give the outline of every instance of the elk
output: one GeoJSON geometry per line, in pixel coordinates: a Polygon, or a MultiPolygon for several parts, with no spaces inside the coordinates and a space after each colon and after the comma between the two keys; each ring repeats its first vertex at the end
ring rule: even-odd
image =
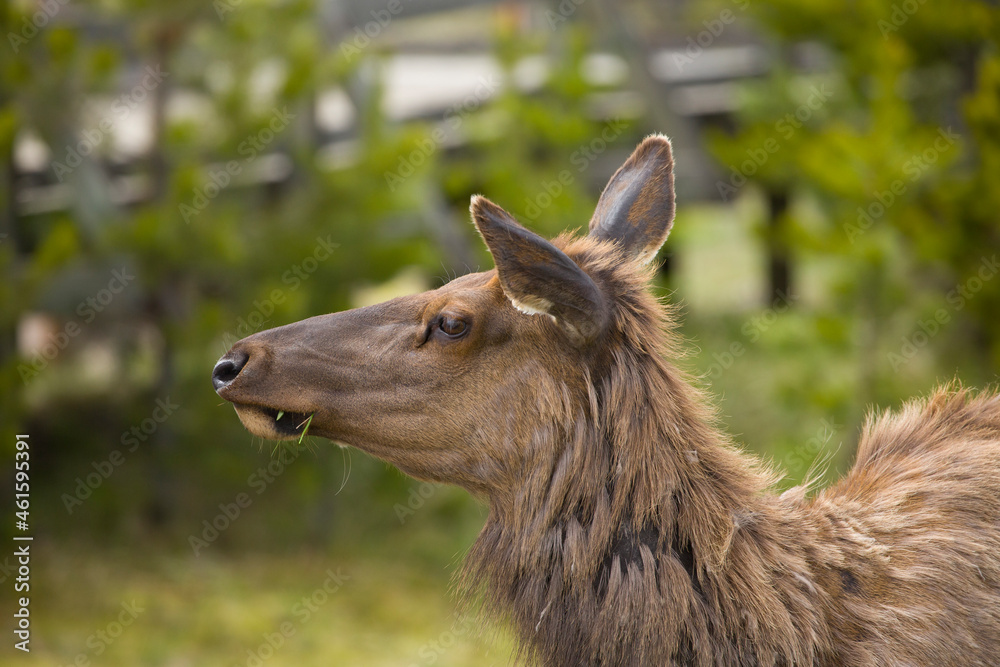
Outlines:
{"type": "Polygon", "coordinates": [[[983,666],[1000,664],[1000,396],[951,385],[894,413],[873,414],[864,425],[853,469],[839,482],[814,494],[802,486],[777,494],[775,472],[737,447],[721,429],[702,391],[677,366],[675,310],[651,293],[652,259],[669,234],[674,218],[673,160],[669,140],[655,134],[645,139],[605,186],[585,236],[565,234],[549,241],[521,226],[502,208],[479,195],[472,198],[471,217],[494,258],[495,269],[458,277],[438,289],[259,332],[236,343],[214,368],[213,384],[250,432],[271,440],[296,438],[311,415],[310,433],[357,447],[417,478],[462,486],[490,507],[484,527],[468,553],[461,579],[491,617],[512,625],[521,646],[517,659],[552,667],[649,665],[736,666],[983,666]]]}

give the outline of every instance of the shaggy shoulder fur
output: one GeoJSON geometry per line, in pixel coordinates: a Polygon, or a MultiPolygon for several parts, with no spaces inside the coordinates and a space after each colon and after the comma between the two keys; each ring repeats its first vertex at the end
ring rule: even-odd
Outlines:
{"type": "Polygon", "coordinates": [[[928,400],[868,420],[853,469],[841,482],[812,498],[800,487],[779,495],[771,491],[777,475],[735,447],[718,428],[703,396],[668,359],[677,356],[671,336],[672,311],[649,294],[650,269],[622,260],[613,243],[587,238],[561,237],[554,242],[612,296],[611,326],[578,387],[539,369],[530,386],[498,388],[495,401],[532,390],[539,414],[531,420],[512,418],[509,437],[520,444],[528,469],[505,497],[491,499],[491,514],[467,561],[463,582],[484,597],[487,609],[510,620],[523,641],[525,659],[552,667],[588,665],[805,666],[867,666],[996,665],[1000,659],[1000,398],[947,387],[928,400]]]}

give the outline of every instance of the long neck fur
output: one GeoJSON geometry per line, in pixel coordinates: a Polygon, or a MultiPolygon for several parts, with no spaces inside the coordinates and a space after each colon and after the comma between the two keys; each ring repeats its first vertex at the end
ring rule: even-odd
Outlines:
{"type": "Polygon", "coordinates": [[[717,428],[702,396],[667,359],[669,352],[670,311],[647,292],[648,273],[605,258],[598,246],[580,240],[563,243],[579,262],[620,294],[608,339],[576,394],[563,383],[541,382],[545,395],[561,396],[559,409],[541,409],[542,418],[520,443],[530,464],[507,492],[493,499],[487,524],[469,554],[463,576],[466,587],[482,596],[486,610],[511,622],[521,641],[521,658],[548,666],[610,665],[820,665],[829,640],[823,616],[824,594],[810,577],[812,558],[804,531],[810,530],[798,504],[767,492],[774,475],[734,447],[717,428]]]}

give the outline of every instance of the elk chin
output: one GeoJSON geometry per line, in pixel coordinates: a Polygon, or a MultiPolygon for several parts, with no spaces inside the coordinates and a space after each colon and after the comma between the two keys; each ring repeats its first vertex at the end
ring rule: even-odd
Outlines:
{"type": "Polygon", "coordinates": [[[248,404],[232,403],[239,418],[246,429],[253,434],[269,440],[296,440],[300,438],[309,420],[309,414],[281,410],[248,404]]]}

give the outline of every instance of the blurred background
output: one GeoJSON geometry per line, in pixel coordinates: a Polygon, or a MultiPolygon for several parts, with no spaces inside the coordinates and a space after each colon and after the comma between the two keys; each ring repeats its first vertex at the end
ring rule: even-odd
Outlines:
{"type": "Polygon", "coordinates": [[[455,489],[414,482],[379,461],[315,438],[289,450],[252,438],[211,388],[211,367],[233,342],[255,331],[440,285],[451,277],[493,265],[467,217],[470,194],[482,192],[544,235],[586,226],[602,186],[645,134],[659,131],[674,138],[679,213],[664,251],[658,289],[680,305],[690,355],[680,361],[716,398],[734,436],[787,472],[783,485],[795,485],[817,463],[827,479],[846,469],[869,406],[890,407],[954,378],[978,387],[993,383],[1000,368],[1000,11],[996,2],[901,0],[581,0],[521,1],[433,0],[12,0],[0,12],[0,293],[0,341],[3,540],[12,545],[15,433],[31,434],[32,654],[12,648],[13,548],[0,552],[5,628],[0,660],[7,665],[508,665],[510,642],[504,632],[481,631],[448,594],[450,578],[483,521],[485,509],[455,489]]]}

